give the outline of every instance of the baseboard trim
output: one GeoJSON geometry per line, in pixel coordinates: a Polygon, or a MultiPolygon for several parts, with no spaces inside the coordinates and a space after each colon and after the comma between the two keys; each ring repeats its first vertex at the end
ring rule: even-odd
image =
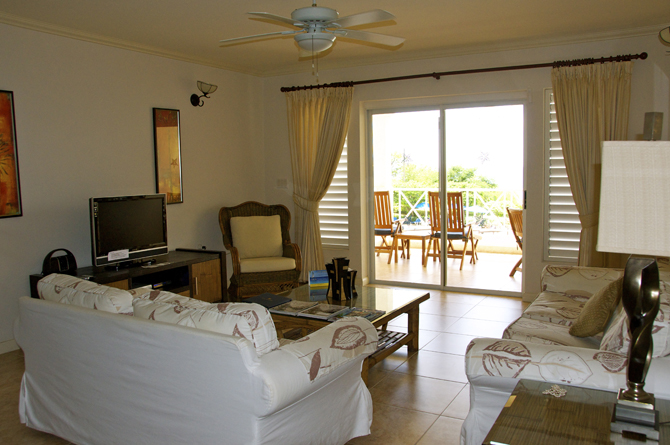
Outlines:
{"type": "Polygon", "coordinates": [[[0,342],[0,354],[2,354],[13,351],[19,349],[19,347],[15,340],[11,340],[3,342],[0,342]]]}

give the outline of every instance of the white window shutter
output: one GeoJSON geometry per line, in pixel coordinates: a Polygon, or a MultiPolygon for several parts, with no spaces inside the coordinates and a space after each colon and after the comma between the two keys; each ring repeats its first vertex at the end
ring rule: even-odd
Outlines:
{"type": "Polygon", "coordinates": [[[577,261],[579,252],[579,241],[581,229],[578,212],[571,192],[564,160],[557,120],[553,93],[550,89],[545,91],[545,143],[546,173],[547,183],[545,189],[545,215],[547,215],[545,223],[545,258],[566,261],[577,261]]]}
{"type": "Polygon", "coordinates": [[[326,194],[319,204],[319,219],[322,244],[325,246],[331,246],[348,247],[349,236],[348,233],[348,177],[347,154],[347,144],[345,140],[344,147],[341,156],[334,178],[326,194]]]}

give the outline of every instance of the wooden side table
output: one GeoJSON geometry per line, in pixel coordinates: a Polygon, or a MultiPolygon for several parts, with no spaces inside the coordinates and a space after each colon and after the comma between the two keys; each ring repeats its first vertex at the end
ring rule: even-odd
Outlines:
{"type": "MultiPolygon", "coordinates": [[[[519,444],[567,445],[598,444],[627,443],[622,441],[622,435],[610,432],[610,421],[617,394],[613,392],[562,385],[558,385],[567,391],[566,396],[558,398],[542,393],[552,387],[552,383],[521,379],[518,383],[508,401],[484,441],[485,445],[519,444]]],[[[670,436],[670,401],[656,398],[656,407],[659,412],[660,438],[658,444],[668,443],[670,436]]]]}
{"type": "MultiPolygon", "coordinates": [[[[425,255],[426,240],[430,239],[431,233],[428,231],[417,231],[415,232],[409,231],[396,234],[396,239],[400,242],[402,246],[407,248],[407,259],[411,258],[410,257],[410,240],[422,240],[422,265],[425,265],[426,258],[425,255]]],[[[395,251],[395,262],[398,263],[398,258],[397,249],[395,251]]]]}

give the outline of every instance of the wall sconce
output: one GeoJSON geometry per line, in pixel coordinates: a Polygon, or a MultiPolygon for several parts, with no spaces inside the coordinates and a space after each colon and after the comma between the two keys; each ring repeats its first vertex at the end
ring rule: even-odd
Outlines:
{"type": "Polygon", "coordinates": [[[201,81],[197,81],[197,87],[203,94],[201,97],[196,94],[191,94],[190,101],[193,106],[198,106],[202,107],[205,103],[200,99],[203,97],[209,98],[208,94],[215,92],[218,87],[215,85],[205,83],[201,81]]]}

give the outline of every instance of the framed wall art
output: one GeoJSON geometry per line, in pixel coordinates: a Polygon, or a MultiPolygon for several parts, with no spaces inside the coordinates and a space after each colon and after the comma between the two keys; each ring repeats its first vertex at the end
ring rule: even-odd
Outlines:
{"type": "Polygon", "coordinates": [[[179,110],[157,108],[153,108],[153,120],[154,126],[156,185],[157,192],[166,194],[167,198],[167,204],[179,203],[183,202],[182,170],[181,165],[180,142],[179,110]]]}
{"type": "Polygon", "coordinates": [[[0,218],[22,216],[22,206],[21,202],[18,158],[15,125],[13,96],[13,92],[0,90],[0,218]]]}

